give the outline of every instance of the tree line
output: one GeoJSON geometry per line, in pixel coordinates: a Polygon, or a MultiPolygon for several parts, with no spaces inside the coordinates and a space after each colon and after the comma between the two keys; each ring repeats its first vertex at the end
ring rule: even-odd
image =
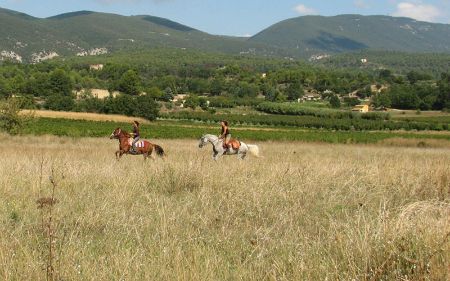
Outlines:
{"type": "MultiPolygon", "coordinates": [[[[143,54],[128,61],[119,55],[111,58],[95,58],[96,62],[85,59],[59,60],[32,65],[3,62],[0,66],[0,97],[19,96],[26,100],[25,105],[29,107],[40,107],[53,110],[66,110],[124,114],[144,117],[150,119],[156,118],[158,111],[158,103],[171,101],[176,94],[188,94],[187,106],[194,108],[198,106],[206,109],[204,96],[207,96],[211,107],[232,107],[238,105],[255,106],[263,101],[277,102],[296,101],[307,92],[322,94],[322,98],[329,100],[333,107],[339,107],[341,99],[350,93],[355,93],[359,99],[371,98],[375,107],[392,107],[401,109],[442,110],[450,108],[450,84],[449,73],[443,73],[438,79],[428,73],[413,70],[403,75],[386,69],[374,71],[364,71],[357,69],[329,69],[310,65],[297,61],[225,56],[201,55],[196,53],[191,56],[171,55],[156,52],[147,56],[143,54]],[[88,90],[96,88],[107,89],[111,94],[107,99],[97,99],[88,90]],[[386,90],[376,94],[372,92],[372,85],[386,86],[386,90]],[[99,70],[93,70],[89,65],[103,61],[104,67],[99,70]],[[111,95],[118,90],[121,94],[117,96],[111,95]],[[83,95],[74,94],[83,90],[83,95]]],[[[359,100],[346,98],[347,104],[357,104],[359,100]]]]}

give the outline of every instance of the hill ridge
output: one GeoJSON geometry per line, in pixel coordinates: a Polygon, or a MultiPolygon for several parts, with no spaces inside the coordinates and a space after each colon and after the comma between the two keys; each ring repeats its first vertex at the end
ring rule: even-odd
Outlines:
{"type": "Polygon", "coordinates": [[[0,60],[8,59],[26,62],[36,62],[60,56],[95,55],[127,50],[158,48],[190,49],[206,52],[217,52],[237,55],[239,54],[294,58],[306,58],[320,54],[346,53],[361,50],[385,50],[389,51],[450,53],[450,24],[423,22],[408,18],[379,15],[368,15],[348,14],[332,16],[302,16],[284,20],[272,25],[249,38],[217,35],[212,35],[184,24],[165,18],[149,15],[125,16],[112,13],[106,13],[84,10],[64,13],[46,18],[38,18],[16,11],[0,8],[0,60]]]}

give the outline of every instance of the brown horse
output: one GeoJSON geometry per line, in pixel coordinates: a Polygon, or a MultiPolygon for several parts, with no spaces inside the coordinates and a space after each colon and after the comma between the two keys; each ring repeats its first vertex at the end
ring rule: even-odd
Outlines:
{"type": "Polygon", "coordinates": [[[120,128],[116,128],[110,136],[110,139],[119,139],[119,150],[115,154],[118,161],[124,154],[139,155],[143,155],[145,161],[148,156],[154,158],[151,152],[155,151],[157,155],[161,157],[165,156],[165,152],[159,145],[153,144],[145,140],[141,140],[137,142],[135,146],[136,148],[136,152],[131,151],[133,137],[130,134],[120,128]]]}

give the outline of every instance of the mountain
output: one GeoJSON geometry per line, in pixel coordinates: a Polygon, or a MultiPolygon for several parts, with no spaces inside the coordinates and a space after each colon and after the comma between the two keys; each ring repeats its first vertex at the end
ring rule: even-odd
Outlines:
{"type": "Polygon", "coordinates": [[[280,22],[264,30],[250,38],[212,35],[168,19],[146,15],[126,16],[88,11],[71,12],[43,19],[34,17],[18,12],[0,8],[0,60],[7,58],[24,62],[37,62],[59,56],[88,56],[120,51],[143,50],[151,48],[172,48],[231,54],[252,54],[275,57],[323,57],[330,54],[362,50],[383,50],[409,52],[443,52],[450,53],[450,25],[421,22],[410,19],[381,16],[344,15],[332,17],[307,16],[290,19],[280,22]]]}
{"type": "Polygon", "coordinates": [[[273,25],[250,38],[248,42],[256,42],[289,49],[293,55],[299,55],[319,53],[336,53],[367,49],[412,52],[450,52],[450,25],[416,21],[412,19],[383,16],[340,15],[331,17],[317,16],[304,16],[286,20],[273,25]]]}
{"type": "Polygon", "coordinates": [[[220,52],[236,54],[243,53],[261,53],[276,52],[275,48],[256,42],[248,42],[243,38],[212,35],[167,19],[147,15],[133,16],[125,16],[87,11],[81,11],[63,14],[43,19],[37,18],[21,13],[0,8],[0,47],[1,57],[10,57],[27,62],[36,62],[57,56],[74,56],[95,55],[113,52],[120,50],[169,47],[183,49],[193,49],[212,52],[220,52]]]}

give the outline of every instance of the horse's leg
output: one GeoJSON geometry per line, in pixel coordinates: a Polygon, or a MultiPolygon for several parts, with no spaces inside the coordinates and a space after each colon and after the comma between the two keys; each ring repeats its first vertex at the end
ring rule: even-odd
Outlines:
{"type": "Polygon", "coordinates": [[[219,151],[221,152],[216,152],[214,156],[214,160],[216,160],[216,161],[220,159],[223,155],[227,155],[225,153],[225,151],[219,151]]]}
{"type": "Polygon", "coordinates": [[[239,159],[243,160],[246,156],[248,150],[247,149],[243,149],[239,148],[237,154],[239,159]]]}
{"type": "Polygon", "coordinates": [[[120,158],[118,154],[120,153],[120,150],[119,150],[115,152],[116,160],[118,161],[120,158]]]}

